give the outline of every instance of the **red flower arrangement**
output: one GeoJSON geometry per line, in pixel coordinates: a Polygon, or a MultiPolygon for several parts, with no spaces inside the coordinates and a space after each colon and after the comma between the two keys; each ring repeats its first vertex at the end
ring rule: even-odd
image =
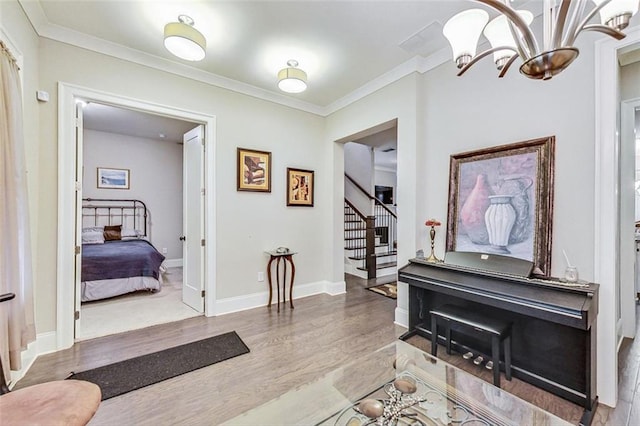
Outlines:
{"type": "Polygon", "coordinates": [[[428,219],[425,223],[426,226],[441,226],[441,222],[438,221],[434,219],[428,219]]]}

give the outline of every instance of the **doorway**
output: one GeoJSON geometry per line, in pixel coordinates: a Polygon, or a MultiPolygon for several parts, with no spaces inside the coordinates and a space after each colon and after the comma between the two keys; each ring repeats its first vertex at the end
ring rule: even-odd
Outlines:
{"type": "Polygon", "coordinates": [[[344,186],[345,208],[344,221],[345,273],[369,280],[368,286],[374,287],[379,286],[396,294],[398,224],[396,195],[397,185],[397,120],[392,120],[344,139],[344,186]],[[367,217],[373,218],[373,237],[367,237],[361,229],[367,227],[367,217]],[[366,259],[375,259],[375,265],[369,265],[366,259]]]}
{"type": "MultiPolygon", "coordinates": [[[[612,407],[616,405],[618,397],[618,327],[620,315],[620,268],[621,264],[620,239],[620,200],[619,196],[620,182],[619,108],[620,104],[619,91],[620,87],[618,58],[620,54],[640,47],[640,29],[631,29],[626,38],[620,41],[608,39],[596,42],[595,119],[595,186],[594,209],[594,281],[600,284],[599,295],[599,302],[597,354],[597,371],[598,395],[601,402],[612,407]]],[[[629,319],[622,318],[623,322],[629,319]]]]}
{"type": "MultiPolygon", "coordinates": [[[[198,225],[189,230],[187,221],[183,221],[183,188],[190,188],[194,182],[183,180],[183,170],[202,174],[202,158],[199,140],[193,159],[183,156],[185,133],[202,127],[196,123],[95,102],[80,103],[81,143],[81,190],[82,208],[78,213],[83,230],[92,230],[107,225],[121,225],[122,239],[94,245],[86,245],[83,237],[81,256],[82,270],[93,267],[98,260],[108,262],[102,273],[114,279],[78,278],[76,282],[81,300],[75,333],[76,340],[83,340],[181,320],[202,314],[201,288],[197,289],[198,303],[184,303],[183,290],[187,283],[184,265],[201,263],[199,251],[187,251],[181,236],[192,235],[200,241],[200,198],[191,201],[198,225]],[[128,251],[131,244],[140,244],[139,238],[148,241],[153,247],[152,255],[164,258],[153,276],[140,277],[144,263],[126,264],[136,269],[125,274],[110,275],[123,266],[118,259],[104,258],[103,253],[110,253],[118,247],[128,251]],[[127,178],[126,188],[114,188],[99,181],[100,174],[106,170],[125,171],[127,178]],[[140,209],[130,209],[131,202],[140,209]]],[[[196,192],[200,194],[202,176],[198,176],[196,192]]],[[[201,285],[200,274],[196,273],[197,286],[201,285]]],[[[143,243],[141,250],[152,248],[143,243]]]]}
{"type": "MultiPolygon", "coordinates": [[[[204,144],[206,153],[203,161],[206,187],[214,189],[214,180],[213,173],[207,173],[213,168],[215,147],[215,116],[160,105],[144,100],[134,99],[68,84],[59,83],[59,114],[58,118],[59,140],[58,224],[57,289],[57,350],[73,346],[74,340],[76,301],[75,287],[69,284],[75,281],[74,262],[76,242],[75,236],[76,194],[81,191],[80,182],[76,179],[77,160],[82,154],[82,147],[76,145],[76,122],[75,105],[77,100],[99,103],[181,120],[203,125],[204,144]]],[[[203,273],[205,315],[212,316],[215,311],[215,245],[204,250],[202,263],[205,267],[203,273]]],[[[215,211],[215,200],[213,196],[203,193],[202,205],[205,212],[203,219],[205,225],[203,240],[215,241],[215,221],[213,215],[215,211]]]]}

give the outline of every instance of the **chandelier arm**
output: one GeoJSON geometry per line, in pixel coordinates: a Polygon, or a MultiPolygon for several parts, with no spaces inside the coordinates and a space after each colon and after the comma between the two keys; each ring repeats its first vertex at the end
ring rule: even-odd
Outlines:
{"type": "MultiPolygon", "coordinates": [[[[526,45],[526,49],[521,49],[521,55],[524,54],[523,59],[527,60],[539,53],[539,50],[537,42],[533,33],[526,23],[518,14],[514,9],[499,0],[474,0],[480,3],[482,3],[492,8],[505,15],[511,23],[513,23],[521,33],[526,45]]],[[[514,37],[514,41],[519,45],[521,44],[520,37],[514,37]]]]}
{"type": "Polygon", "coordinates": [[[618,40],[621,40],[627,36],[622,32],[606,25],[596,24],[588,25],[582,28],[583,31],[594,31],[603,33],[608,35],[618,40]]]}
{"type": "Polygon", "coordinates": [[[553,35],[551,42],[552,49],[557,49],[560,45],[562,41],[562,37],[564,30],[566,21],[571,4],[571,0],[562,0],[559,11],[558,12],[553,35]]]}
{"type": "Polygon", "coordinates": [[[519,56],[519,54],[517,53],[513,55],[509,60],[503,67],[500,71],[499,78],[503,78],[506,73],[509,69],[510,67],[515,61],[519,56]]]}
{"type": "Polygon", "coordinates": [[[566,46],[572,46],[580,33],[580,32],[584,30],[590,20],[605,6],[613,0],[605,0],[594,8],[580,23],[577,27],[573,34],[569,33],[566,40],[564,44],[566,46]]]}
{"type": "MultiPolygon", "coordinates": [[[[470,62],[460,69],[457,76],[461,76],[463,74],[472,66],[485,57],[495,52],[502,50],[510,50],[515,52],[514,48],[509,46],[503,46],[501,47],[497,47],[486,50],[476,55],[470,62]]],[[[517,51],[516,54],[517,56],[517,51]]]]}
{"type": "Polygon", "coordinates": [[[577,7],[575,8],[569,23],[567,27],[565,35],[562,41],[561,46],[556,47],[566,46],[570,46],[571,44],[567,42],[573,35],[578,27],[581,17],[584,13],[587,3],[586,1],[579,1],[577,7]]]}
{"type": "Polygon", "coordinates": [[[522,44],[520,37],[514,25],[511,21],[507,19],[507,21],[508,27],[512,37],[516,44],[516,52],[519,56],[523,58],[527,57],[526,50],[526,49],[522,44]]]}

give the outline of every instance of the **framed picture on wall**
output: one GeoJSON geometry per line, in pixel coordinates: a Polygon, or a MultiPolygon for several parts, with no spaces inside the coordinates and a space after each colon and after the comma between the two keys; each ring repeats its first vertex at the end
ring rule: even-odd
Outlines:
{"type": "Polygon", "coordinates": [[[551,271],[551,246],[552,238],[555,136],[537,139],[452,155],[450,159],[449,203],[447,226],[446,251],[457,251],[492,253],[527,260],[533,262],[533,274],[547,276],[551,271]]]}
{"type": "Polygon", "coordinates": [[[107,168],[97,167],[97,187],[105,189],[130,189],[130,169],[125,169],[107,168]]]}
{"type": "Polygon", "coordinates": [[[287,168],[287,206],[304,206],[313,207],[314,203],[314,171],[290,168],[287,168]]]}
{"type": "Polygon", "coordinates": [[[271,153],[262,151],[252,150],[241,148],[237,148],[237,191],[271,192],[271,153]]]}

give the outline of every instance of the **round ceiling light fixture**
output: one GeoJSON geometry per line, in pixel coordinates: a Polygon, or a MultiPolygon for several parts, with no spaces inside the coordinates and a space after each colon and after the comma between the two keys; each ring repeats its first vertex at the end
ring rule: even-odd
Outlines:
{"type": "Polygon", "coordinates": [[[190,61],[199,61],[204,59],[206,50],[206,39],[198,30],[193,27],[195,21],[187,15],[178,15],[178,22],[172,22],[165,25],[164,30],[164,44],[167,50],[179,58],[190,61]]]}
{"type": "Polygon", "coordinates": [[[287,63],[288,67],[283,69],[278,72],[278,87],[283,91],[289,93],[300,93],[307,89],[307,76],[306,72],[299,68],[297,60],[289,60],[287,63]]]}

